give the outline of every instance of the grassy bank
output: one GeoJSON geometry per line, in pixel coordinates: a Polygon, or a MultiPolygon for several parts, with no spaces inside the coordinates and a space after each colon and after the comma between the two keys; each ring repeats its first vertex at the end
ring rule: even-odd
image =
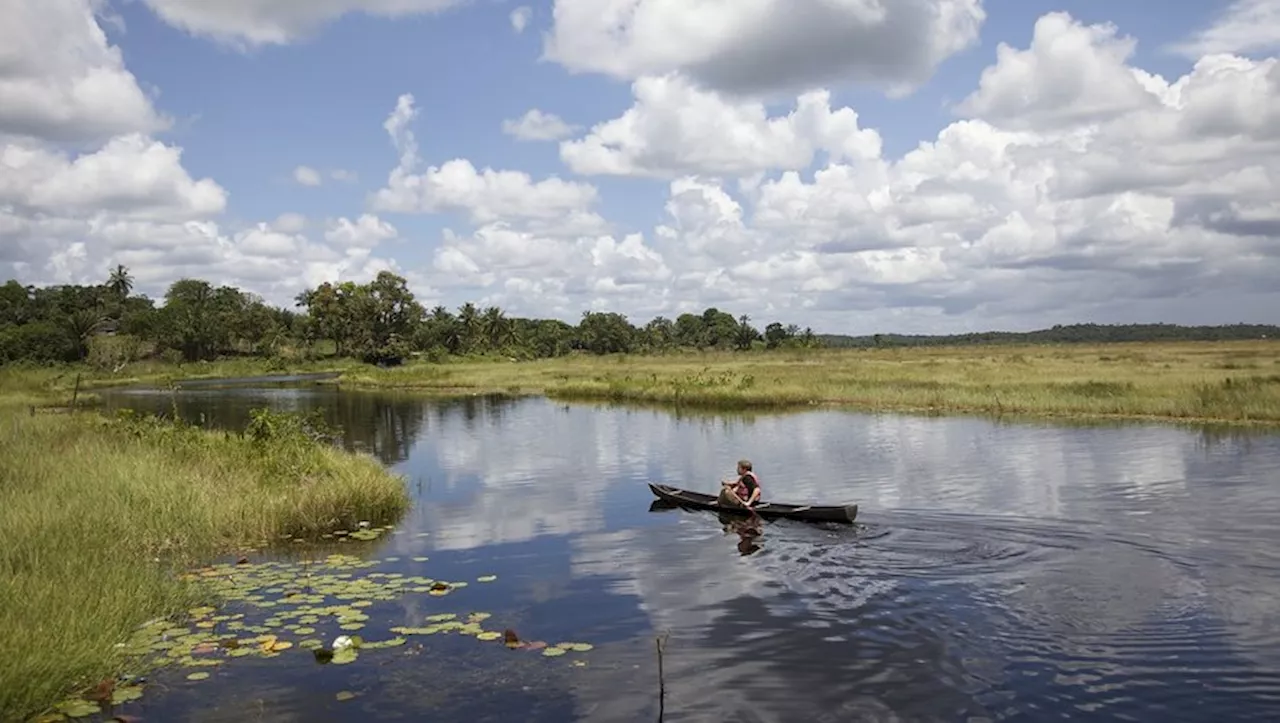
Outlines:
{"type": "Polygon", "coordinates": [[[114,420],[95,414],[32,415],[12,402],[21,395],[8,395],[0,413],[0,567],[0,626],[13,646],[0,660],[0,720],[19,719],[57,701],[60,697],[118,672],[125,661],[114,647],[143,621],[184,610],[207,597],[205,590],[179,582],[173,572],[222,553],[279,539],[283,535],[308,537],[368,520],[376,524],[393,520],[409,505],[403,482],[370,458],[348,454],[311,440],[291,417],[263,417],[251,436],[225,435],[145,420],[114,420]]]}
{"type": "MultiPolygon", "coordinates": [[[[970,346],[734,353],[689,353],[666,356],[573,356],[524,362],[501,360],[417,362],[386,370],[337,359],[287,368],[291,372],[341,371],[344,388],[415,390],[441,394],[496,392],[543,394],[562,399],[675,404],[690,408],[763,409],[827,404],[871,411],[990,414],[1011,416],[1140,419],[1280,424],[1280,340],[1259,341],[970,346]]],[[[126,377],[85,372],[84,390],[122,382],[161,382],[167,378],[256,375],[282,372],[277,364],[251,360],[172,367],[154,363],[131,366],[126,377]]],[[[46,396],[52,391],[68,399],[75,369],[0,372],[0,386],[46,396]]]]}
{"type": "Polygon", "coordinates": [[[343,374],[343,386],[454,391],[540,392],[556,398],[669,403],[693,407],[762,408],[830,404],[872,411],[993,414],[1017,416],[1157,419],[1243,423],[1280,423],[1280,343],[1270,341],[1020,346],[985,346],[813,351],[754,354],[700,354],[665,357],[577,357],[521,363],[479,363],[407,366],[393,370],[355,369],[343,374]]]}

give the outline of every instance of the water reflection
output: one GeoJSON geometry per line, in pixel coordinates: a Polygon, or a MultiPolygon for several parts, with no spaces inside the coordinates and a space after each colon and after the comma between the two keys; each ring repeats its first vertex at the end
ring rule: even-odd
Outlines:
{"type": "MultiPolygon", "coordinates": [[[[1280,486],[1280,436],[1127,425],[1072,426],[819,412],[780,416],[678,417],[656,410],[475,397],[449,401],[309,389],[299,391],[245,390],[106,397],[108,404],[169,408],[216,425],[242,426],[251,406],[321,410],[352,447],[370,450],[413,480],[416,504],[397,535],[376,547],[388,571],[446,578],[495,572],[498,584],[466,588],[456,602],[410,596],[381,611],[390,624],[411,624],[445,605],[500,611],[508,623],[539,637],[596,641],[591,667],[540,681],[542,696],[514,692],[539,666],[502,672],[506,700],[523,700],[519,715],[488,698],[466,702],[463,694],[429,697],[424,676],[367,681],[383,702],[358,714],[325,710],[324,719],[514,715],[520,720],[627,719],[656,715],[656,674],[651,635],[670,630],[664,720],[961,720],[971,716],[999,719],[1270,719],[1280,707],[1280,486]],[[724,517],[656,506],[644,482],[659,481],[712,492],[740,457],[752,458],[768,498],[801,503],[858,502],[861,524],[845,529],[724,517]]],[[[332,674],[324,685],[349,685],[353,671],[332,674]]],[[[486,690],[486,683],[455,676],[449,684],[486,690]]],[[[489,670],[499,659],[478,656],[471,671],[489,670]]]]}

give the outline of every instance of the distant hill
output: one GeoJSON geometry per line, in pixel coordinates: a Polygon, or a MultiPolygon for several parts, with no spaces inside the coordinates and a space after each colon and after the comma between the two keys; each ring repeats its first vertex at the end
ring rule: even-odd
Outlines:
{"type": "Polygon", "coordinates": [[[830,334],[817,334],[820,343],[829,348],[860,348],[882,346],[917,346],[1045,343],[1092,343],[1158,341],[1214,341],[1271,338],[1280,340],[1280,325],[1241,324],[1214,326],[1184,326],[1173,324],[1129,324],[1125,325],[1073,324],[1026,332],[1006,332],[996,331],[946,335],[918,335],[884,334],[857,336],[830,334]]]}

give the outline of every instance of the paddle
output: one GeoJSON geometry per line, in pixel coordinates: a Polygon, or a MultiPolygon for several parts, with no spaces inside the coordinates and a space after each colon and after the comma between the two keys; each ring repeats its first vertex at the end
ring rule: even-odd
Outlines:
{"type": "MultiPolygon", "coordinates": [[[[764,522],[768,522],[756,512],[755,508],[746,501],[739,498],[742,503],[742,507],[748,511],[751,517],[764,522]]],[[[721,480],[722,486],[729,486],[733,484],[734,480],[721,480]]],[[[769,503],[763,503],[757,502],[757,505],[763,505],[767,506],[769,503]]]]}

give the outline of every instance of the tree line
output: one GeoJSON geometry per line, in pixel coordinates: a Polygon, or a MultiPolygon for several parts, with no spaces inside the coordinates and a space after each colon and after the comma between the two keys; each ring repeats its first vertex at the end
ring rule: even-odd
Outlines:
{"type": "Polygon", "coordinates": [[[865,348],[1013,344],[1108,343],[1161,341],[1217,341],[1263,339],[1280,339],[1280,326],[1260,324],[1242,324],[1187,326],[1163,323],[1109,325],[1090,323],[1080,323],[1024,332],[1008,332],[994,331],[947,335],[918,335],[880,334],[857,336],[822,334],[818,338],[825,348],[865,348]]]}
{"type": "Polygon", "coordinates": [[[133,294],[134,280],[125,266],[115,266],[101,284],[36,286],[10,280],[0,288],[0,364],[90,361],[108,367],[152,355],[174,361],[197,361],[229,356],[309,358],[334,355],[390,366],[416,354],[437,362],[452,356],[498,355],[520,359],[555,357],[575,353],[662,353],[680,350],[732,350],[818,348],[863,348],[976,344],[1075,343],[1280,338],[1280,325],[1183,326],[1172,324],[1074,324],[1027,332],[983,332],[947,335],[878,334],[861,336],[816,334],[810,329],[773,321],[758,330],[746,315],[736,317],[712,306],[700,314],[684,313],[673,319],[659,316],[638,327],[618,312],[586,311],[575,325],[556,319],[513,317],[501,308],[465,303],[453,310],[440,305],[428,310],[416,300],[403,277],[384,271],[366,284],[327,282],[298,294],[291,308],[273,306],[250,292],[193,278],[178,279],[167,288],[161,305],[144,295],[133,294]]]}
{"type": "Polygon", "coordinates": [[[700,314],[684,313],[673,319],[660,316],[639,327],[617,312],[585,311],[576,325],[559,320],[512,316],[497,306],[480,307],[469,302],[453,310],[440,305],[428,310],[415,299],[404,278],[384,270],[368,283],[325,283],[296,295],[292,309],[267,304],[261,297],[232,286],[216,286],[202,279],[184,278],[170,284],[160,305],[146,296],[133,294],[134,280],[125,266],[116,266],[102,284],[34,286],[10,280],[0,288],[0,362],[57,363],[89,360],[104,365],[119,364],[152,354],[176,361],[209,360],[223,356],[335,355],[390,366],[418,354],[437,361],[451,356],[498,355],[523,359],[561,356],[573,353],[660,353],[682,349],[741,350],[818,347],[821,343],[811,329],[774,322],[758,330],[747,315],[737,317],[713,307],[700,314]]]}

